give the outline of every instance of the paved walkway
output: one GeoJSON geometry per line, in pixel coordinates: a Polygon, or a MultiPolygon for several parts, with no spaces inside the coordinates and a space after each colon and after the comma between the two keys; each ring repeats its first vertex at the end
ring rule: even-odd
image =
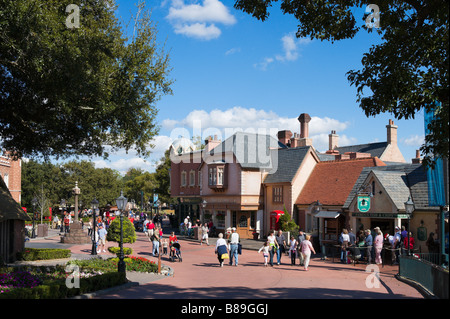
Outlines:
{"type": "MultiPolygon", "coordinates": [[[[210,238],[211,246],[201,245],[197,241],[180,238],[183,262],[170,262],[166,256],[162,256],[162,263],[173,268],[173,275],[169,276],[129,273],[129,279],[140,284],[94,297],[94,298],[107,299],[115,298],[128,299],[160,299],[199,298],[203,299],[218,298],[234,299],[239,298],[271,299],[277,298],[326,299],[353,298],[358,299],[399,299],[424,298],[414,287],[395,279],[399,266],[385,266],[379,268],[379,285],[374,287],[374,272],[366,272],[366,264],[347,265],[329,260],[325,261],[313,255],[309,270],[305,271],[299,265],[291,266],[289,257],[283,256],[281,265],[272,267],[264,267],[262,255],[255,250],[261,246],[261,242],[251,240],[243,241],[244,248],[237,267],[226,265],[221,268],[214,253],[215,239],[210,238]]],[[[62,247],[71,249],[73,258],[91,258],[91,245],[69,245],[59,243],[59,237],[50,235],[48,238],[38,238],[26,243],[27,247],[62,247]]],[[[137,242],[129,246],[134,250],[133,255],[144,257],[155,261],[159,260],[151,255],[151,244],[145,234],[137,232],[137,242]]],[[[102,252],[99,256],[106,258],[113,255],[102,252]]],[[[108,246],[117,244],[108,242],[108,246]]]]}

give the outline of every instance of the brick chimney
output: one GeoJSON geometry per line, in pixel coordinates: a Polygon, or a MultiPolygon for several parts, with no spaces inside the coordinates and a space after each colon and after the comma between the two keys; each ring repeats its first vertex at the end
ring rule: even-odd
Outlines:
{"type": "Polygon", "coordinates": [[[206,139],[205,140],[205,146],[204,150],[207,152],[211,151],[213,149],[217,146],[220,145],[221,142],[222,141],[217,139],[217,135],[214,135],[214,139],[212,136],[210,136],[206,139]]]}
{"type": "Polygon", "coordinates": [[[329,137],[329,150],[331,151],[338,147],[339,136],[336,133],[336,131],[332,130],[330,134],[328,135],[329,137]]]}
{"type": "Polygon", "coordinates": [[[289,147],[290,147],[291,139],[292,135],[293,135],[291,131],[288,130],[278,131],[277,135],[279,142],[280,142],[285,145],[289,147]]]}
{"type": "Polygon", "coordinates": [[[293,148],[299,147],[300,143],[299,133],[298,135],[298,133],[294,133],[294,135],[295,136],[291,137],[290,143],[290,147],[293,148]]]}
{"type": "Polygon", "coordinates": [[[310,114],[303,113],[298,117],[298,121],[300,122],[300,132],[299,147],[312,145],[312,141],[309,137],[309,123],[311,119],[312,118],[308,115],[310,114]]]}
{"type": "Polygon", "coordinates": [[[423,161],[422,160],[420,156],[420,150],[416,150],[416,158],[413,158],[412,161],[413,164],[419,164],[423,161]]]}
{"type": "Polygon", "coordinates": [[[398,126],[394,125],[394,124],[393,120],[389,120],[389,124],[386,126],[387,130],[387,143],[389,144],[393,144],[397,145],[397,130],[398,126]]]}

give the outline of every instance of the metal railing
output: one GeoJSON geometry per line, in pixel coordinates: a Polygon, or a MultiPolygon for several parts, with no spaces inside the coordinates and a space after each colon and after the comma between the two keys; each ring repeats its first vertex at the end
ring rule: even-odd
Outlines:
{"type": "Polygon", "coordinates": [[[449,292],[449,270],[438,265],[440,262],[440,258],[439,254],[433,253],[415,253],[411,256],[401,255],[399,259],[400,260],[399,271],[399,276],[403,278],[416,283],[420,285],[421,289],[424,288],[427,294],[432,295],[438,298],[448,299],[449,297],[448,290],[449,292]],[[438,262],[436,264],[432,261],[438,262]]]}

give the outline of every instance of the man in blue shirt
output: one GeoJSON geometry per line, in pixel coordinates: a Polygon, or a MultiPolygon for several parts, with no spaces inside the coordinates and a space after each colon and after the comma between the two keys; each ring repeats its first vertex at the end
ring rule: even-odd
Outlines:
{"type": "Polygon", "coordinates": [[[373,258],[374,247],[373,246],[373,239],[370,228],[369,230],[368,228],[366,231],[365,229],[366,236],[365,241],[365,245],[367,248],[367,252],[368,264],[370,264],[372,262],[373,258]]]}

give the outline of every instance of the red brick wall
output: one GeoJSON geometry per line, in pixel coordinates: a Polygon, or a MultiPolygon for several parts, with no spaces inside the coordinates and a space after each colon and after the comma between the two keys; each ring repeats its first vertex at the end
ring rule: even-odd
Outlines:
{"type": "Polygon", "coordinates": [[[7,185],[12,196],[19,204],[21,200],[21,160],[12,161],[7,155],[0,156],[0,175],[5,181],[5,176],[8,175],[8,181],[7,185]]]}

